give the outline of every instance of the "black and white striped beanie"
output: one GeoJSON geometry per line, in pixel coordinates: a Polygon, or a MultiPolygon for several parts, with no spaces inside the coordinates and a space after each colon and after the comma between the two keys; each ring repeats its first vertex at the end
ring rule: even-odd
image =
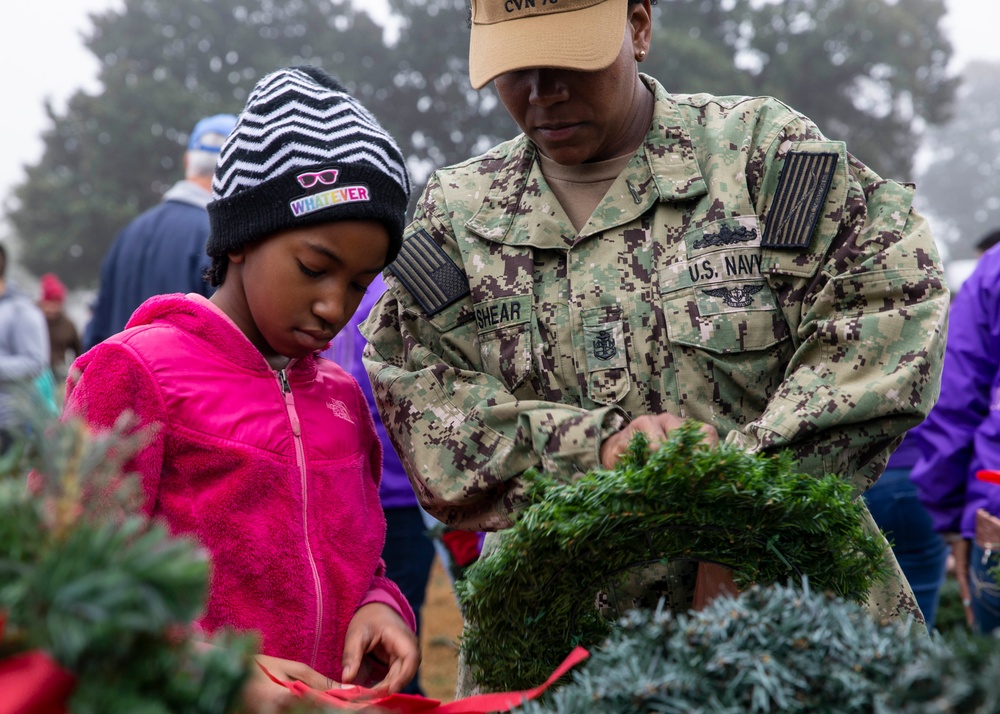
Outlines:
{"type": "Polygon", "coordinates": [[[410,185],[402,153],[391,136],[377,121],[335,78],[318,68],[305,66],[281,69],[259,80],[222,148],[212,184],[213,200],[208,206],[211,229],[206,251],[214,258],[233,252],[277,232],[340,220],[375,220],[384,223],[391,239],[387,263],[395,259],[401,245],[410,185]]]}

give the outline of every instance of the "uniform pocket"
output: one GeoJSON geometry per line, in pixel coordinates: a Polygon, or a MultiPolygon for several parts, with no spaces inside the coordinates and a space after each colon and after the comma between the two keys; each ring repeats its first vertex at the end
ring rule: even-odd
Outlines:
{"type": "Polygon", "coordinates": [[[526,381],[531,372],[532,358],[532,343],[530,321],[521,324],[494,330],[480,335],[480,352],[485,372],[502,380],[512,394],[526,381]]]}
{"type": "Polygon", "coordinates": [[[721,283],[710,287],[692,287],[671,293],[663,302],[671,348],[675,356],[673,364],[681,401],[688,415],[733,429],[758,417],[781,384],[792,350],[789,327],[765,282],[741,282],[734,284],[721,283]]]}
{"type": "Polygon", "coordinates": [[[661,296],[670,341],[675,344],[689,346],[715,354],[728,354],[767,349],[789,336],[789,330],[762,268],[760,237],[755,215],[721,219],[691,231],[685,237],[687,256],[662,268],[660,274],[661,296]]]}
{"type": "Polygon", "coordinates": [[[789,328],[765,279],[720,282],[692,287],[670,293],[663,302],[670,341],[675,344],[692,346],[715,354],[726,354],[767,349],[787,338],[789,334],[789,328]]]}
{"type": "Polygon", "coordinates": [[[625,325],[619,306],[594,308],[582,311],[584,345],[586,350],[587,386],[589,399],[599,404],[608,405],[620,402],[630,390],[631,382],[628,367],[625,339],[625,325]]]}

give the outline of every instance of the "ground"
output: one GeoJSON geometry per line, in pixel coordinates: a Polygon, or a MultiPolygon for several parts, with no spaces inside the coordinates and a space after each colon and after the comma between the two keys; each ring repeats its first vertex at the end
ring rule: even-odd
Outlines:
{"type": "Polygon", "coordinates": [[[462,620],[449,579],[439,561],[435,559],[421,616],[422,621],[421,648],[423,655],[420,673],[420,682],[426,696],[446,702],[454,700],[457,666],[457,642],[462,629],[462,620]]]}

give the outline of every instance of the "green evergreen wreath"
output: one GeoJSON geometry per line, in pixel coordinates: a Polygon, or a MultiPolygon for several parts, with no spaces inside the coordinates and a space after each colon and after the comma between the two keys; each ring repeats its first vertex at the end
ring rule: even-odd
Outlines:
{"type": "Polygon", "coordinates": [[[835,475],[816,477],[795,472],[790,454],[769,457],[749,454],[733,446],[706,447],[701,432],[690,423],[678,430],[659,450],[649,455],[646,440],[639,434],[614,471],[595,470],[568,484],[537,473],[529,473],[529,502],[494,551],[471,566],[456,587],[467,620],[460,647],[476,682],[487,691],[521,689],[541,683],[574,645],[595,646],[611,632],[612,623],[600,617],[594,605],[596,593],[619,586],[631,568],[652,562],[685,559],[718,562],[730,568],[739,589],[808,577],[812,587],[860,602],[874,583],[886,575],[883,540],[861,528],[862,503],[856,502],[850,485],[835,475]]]}

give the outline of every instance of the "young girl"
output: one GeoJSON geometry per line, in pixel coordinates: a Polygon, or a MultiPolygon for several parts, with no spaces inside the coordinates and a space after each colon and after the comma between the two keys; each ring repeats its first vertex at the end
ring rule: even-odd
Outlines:
{"type": "MultiPolygon", "coordinates": [[[[136,311],[125,330],[82,355],[74,364],[68,387],[67,409],[98,428],[110,427],[125,410],[159,429],[129,465],[141,478],[146,511],[173,531],[196,536],[212,556],[213,576],[202,627],[209,631],[223,627],[260,632],[260,661],[275,676],[326,690],[334,681],[366,683],[394,693],[411,681],[419,662],[413,613],[396,586],[385,578],[381,560],[385,523],[378,496],[382,452],[366,402],[356,381],[334,363],[317,357],[356,310],[367,286],[399,252],[410,185],[402,156],[393,139],[337,81],[314,67],[278,70],[259,81],[219,157],[210,206],[213,298],[176,294],[152,297],[136,311]]],[[[257,672],[248,687],[246,706],[261,711],[283,706],[291,693],[257,672]]]]}

